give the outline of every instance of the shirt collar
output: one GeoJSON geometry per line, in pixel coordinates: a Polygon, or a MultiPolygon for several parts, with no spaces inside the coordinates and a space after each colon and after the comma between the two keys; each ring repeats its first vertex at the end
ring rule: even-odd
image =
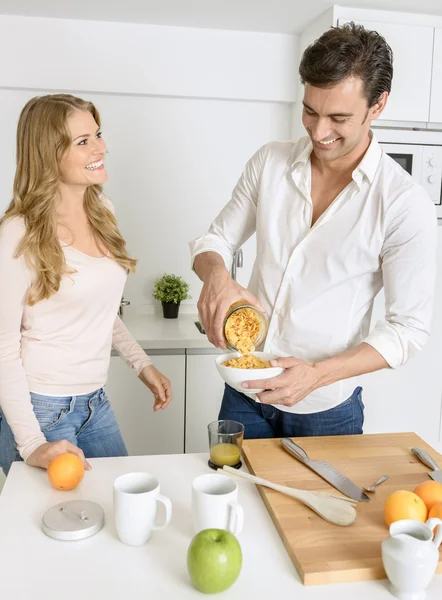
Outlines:
{"type": "Polygon", "coordinates": [[[304,148],[299,155],[295,156],[292,165],[293,170],[302,170],[306,166],[310,159],[311,152],[313,151],[313,146],[309,138],[304,148]]]}
{"type": "MultiPolygon", "coordinates": [[[[363,158],[352,174],[353,178],[359,186],[364,175],[366,176],[370,183],[372,183],[382,154],[381,148],[375,137],[373,132],[371,132],[371,141],[367,150],[363,158]]],[[[311,141],[309,140],[305,147],[292,163],[292,167],[294,171],[303,171],[310,158],[313,147],[311,141]]]]}
{"type": "Polygon", "coordinates": [[[364,175],[365,175],[369,182],[372,183],[381,158],[382,152],[381,148],[374,135],[371,131],[371,142],[362,160],[353,172],[352,176],[356,183],[360,184],[364,175]]]}

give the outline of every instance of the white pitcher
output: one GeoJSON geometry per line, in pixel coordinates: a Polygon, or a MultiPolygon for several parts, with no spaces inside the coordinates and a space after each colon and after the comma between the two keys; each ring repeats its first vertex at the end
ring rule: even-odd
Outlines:
{"type": "Polygon", "coordinates": [[[389,531],[391,536],[382,541],[382,558],[384,567],[391,584],[391,593],[401,600],[422,600],[425,596],[425,590],[435,573],[439,559],[439,552],[438,548],[442,540],[442,519],[432,518],[425,523],[414,520],[400,520],[391,524],[389,531]],[[432,530],[437,527],[435,536],[432,530]]]}

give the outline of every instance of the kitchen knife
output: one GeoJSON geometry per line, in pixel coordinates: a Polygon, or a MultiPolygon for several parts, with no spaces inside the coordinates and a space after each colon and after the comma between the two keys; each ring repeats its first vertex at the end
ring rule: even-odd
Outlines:
{"type": "Polygon", "coordinates": [[[427,474],[435,481],[442,483],[442,471],[437,464],[433,458],[425,451],[418,447],[412,447],[411,450],[413,454],[417,456],[422,463],[433,470],[427,474]]]}
{"type": "Polygon", "coordinates": [[[286,451],[319,475],[325,480],[345,495],[358,501],[365,502],[369,502],[371,499],[349,479],[328,463],[324,461],[311,460],[303,449],[292,441],[290,438],[282,438],[281,441],[283,447],[286,451]]]}

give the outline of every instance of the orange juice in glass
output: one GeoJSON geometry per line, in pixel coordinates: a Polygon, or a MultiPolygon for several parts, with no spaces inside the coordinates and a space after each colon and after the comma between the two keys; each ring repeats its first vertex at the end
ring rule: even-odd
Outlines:
{"type": "Polygon", "coordinates": [[[221,468],[226,465],[236,468],[241,467],[241,451],[244,434],[244,425],[236,421],[228,420],[219,420],[213,422],[208,425],[209,444],[210,452],[209,466],[214,469],[221,468]]]}

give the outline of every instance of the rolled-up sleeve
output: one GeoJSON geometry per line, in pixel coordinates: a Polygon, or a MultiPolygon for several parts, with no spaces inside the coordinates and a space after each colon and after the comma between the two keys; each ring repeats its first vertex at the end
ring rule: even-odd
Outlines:
{"type": "Polygon", "coordinates": [[[395,204],[395,215],[389,221],[381,254],[382,268],[385,296],[385,321],[379,321],[374,328],[364,340],[378,351],[392,368],[402,365],[415,353],[423,348],[430,335],[437,267],[437,220],[435,208],[422,188],[416,186],[395,204]]]}
{"type": "Polygon", "coordinates": [[[212,223],[206,234],[190,242],[191,261],[192,269],[196,255],[206,252],[217,252],[223,259],[226,267],[229,271],[231,266],[233,255],[253,234],[256,228],[256,210],[259,192],[259,184],[267,149],[267,145],[256,152],[248,162],[240,178],[233,191],[231,199],[212,223]]]}

